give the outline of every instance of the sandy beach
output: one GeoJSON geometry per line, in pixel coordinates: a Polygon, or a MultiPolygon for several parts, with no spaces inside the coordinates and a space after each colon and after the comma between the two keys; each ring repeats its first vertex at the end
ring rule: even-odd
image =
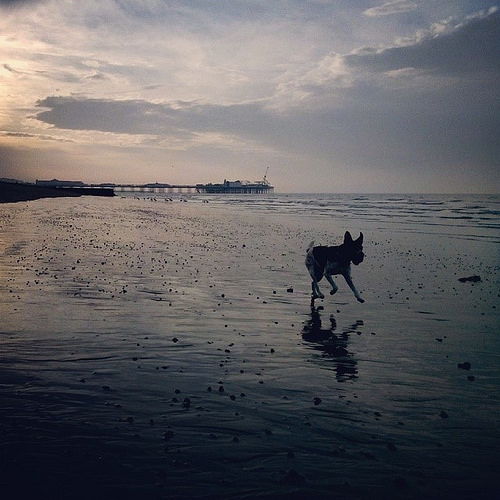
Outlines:
{"type": "Polygon", "coordinates": [[[0,205],[0,488],[10,498],[235,498],[497,498],[500,493],[499,370],[499,242],[494,230],[404,223],[396,217],[365,215],[342,216],[325,212],[318,203],[306,212],[295,203],[276,205],[273,198],[257,203],[255,211],[244,204],[152,199],[84,197],[0,205]],[[326,299],[310,302],[310,280],[303,263],[307,243],[340,244],[345,230],[364,233],[366,260],[353,269],[353,279],[366,302],[360,305],[339,276],[337,295],[329,296],[327,282],[320,283],[326,299]],[[458,281],[476,274],[481,281],[458,281]]]}

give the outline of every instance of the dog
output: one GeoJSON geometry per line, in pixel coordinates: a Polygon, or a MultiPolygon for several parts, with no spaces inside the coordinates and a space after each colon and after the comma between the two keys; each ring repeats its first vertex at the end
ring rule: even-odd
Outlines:
{"type": "Polygon", "coordinates": [[[351,234],[347,231],[344,236],[344,243],[338,246],[314,246],[314,241],[309,244],[306,255],[305,264],[312,278],[312,300],[319,298],[323,299],[324,297],[319,288],[318,283],[324,276],[328,281],[332,288],[329,294],[333,295],[337,292],[338,288],[331,276],[340,274],[344,276],[345,280],[359,302],[363,304],[364,300],[360,295],[353,282],[351,276],[351,262],[357,266],[364,260],[363,245],[363,233],[357,239],[353,241],[351,234]]]}

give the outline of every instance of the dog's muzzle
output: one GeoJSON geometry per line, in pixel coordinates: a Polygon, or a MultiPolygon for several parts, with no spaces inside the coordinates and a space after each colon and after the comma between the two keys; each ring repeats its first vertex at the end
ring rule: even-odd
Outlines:
{"type": "Polygon", "coordinates": [[[358,265],[362,262],[364,258],[364,254],[363,252],[359,252],[353,256],[352,261],[354,265],[358,265]]]}

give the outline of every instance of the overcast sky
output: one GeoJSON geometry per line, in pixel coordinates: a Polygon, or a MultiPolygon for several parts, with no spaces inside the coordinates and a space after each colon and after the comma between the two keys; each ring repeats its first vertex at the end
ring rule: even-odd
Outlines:
{"type": "Polygon", "coordinates": [[[500,192],[500,11],[492,1],[442,0],[233,0],[0,0],[0,176],[28,180],[57,178],[98,182],[147,182],[188,183],[260,179],[269,166],[268,178],[279,192],[500,192]]]}

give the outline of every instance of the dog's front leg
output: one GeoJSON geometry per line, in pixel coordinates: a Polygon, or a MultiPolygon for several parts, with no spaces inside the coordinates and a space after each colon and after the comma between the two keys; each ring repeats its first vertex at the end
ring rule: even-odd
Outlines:
{"type": "Polygon", "coordinates": [[[327,274],[325,274],[326,279],[327,279],[330,284],[332,288],[330,292],[331,295],[335,294],[337,292],[338,288],[331,275],[327,274]]]}
{"type": "Polygon", "coordinates": [[[348,271],[342,275],[344,276],[346,282],[353,292],[356,298],[360,303],[364,303],[365,302],[363,298],[360,295],[353,282],[349,271],[348,271]]]}

